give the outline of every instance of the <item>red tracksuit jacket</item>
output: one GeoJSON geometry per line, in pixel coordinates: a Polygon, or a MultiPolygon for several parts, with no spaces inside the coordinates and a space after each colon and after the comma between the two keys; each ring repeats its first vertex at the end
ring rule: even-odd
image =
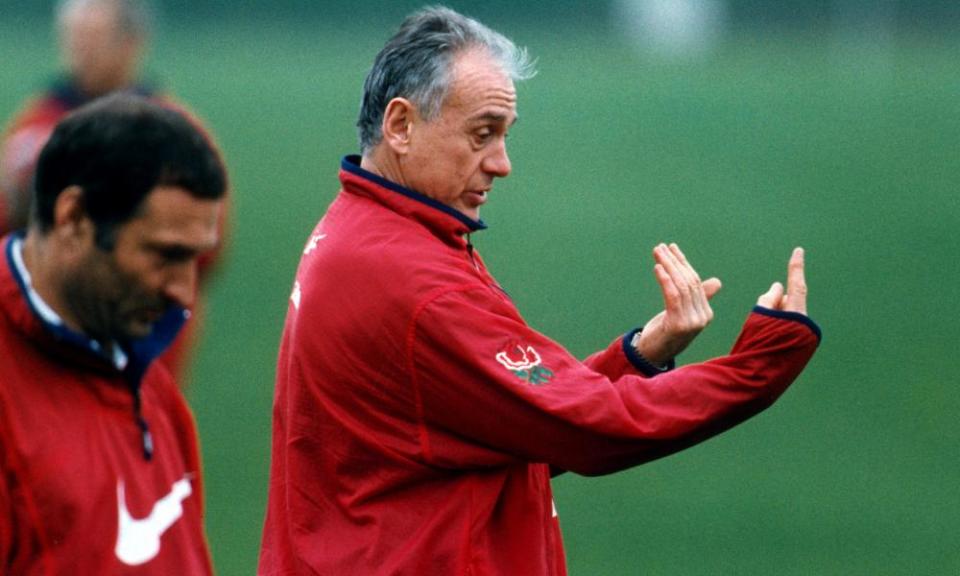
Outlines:
{"type": "Polygon", "coordinates": [[[629,347],[630,333],[583,362],[571,356],[563,347],[529,327],[463,236],[483,226],[447,207],[360,169],[358,157],[347,157],[341,166],[342,189],[305,246],[292,293],[278,360],[274,410],[272,470],[259,574],[557,576],[566,573],[560,531],[550,487],[551,468],[592,475],[614,472],[681,450],[727,429],[769,406],[799,374],[819,343],[819,329],[803,315],[755,309],[729,356],[659,374],[629,347]]]}
{"type": "Polygon", "coordinates": [[[113,575],[204,576],[213,573],[204,533],[200,462],[193,419],[167,369],[132,348],[124,370],[91,348],[93,342],[49,320],[35,300],[19,256],[19,236],[4,240],[0,276],[0,574],[7,576],[113,575]],[[138,384],[140,407],[138,415],[133,391],[138,384]],[[143,432],[139,418],[146,424],[149,435],[143,432]]]}

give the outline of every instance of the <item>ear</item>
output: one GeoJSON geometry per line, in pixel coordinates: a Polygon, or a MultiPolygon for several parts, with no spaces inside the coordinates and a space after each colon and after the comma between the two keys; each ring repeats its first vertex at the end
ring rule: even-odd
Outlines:
{"type": "Polygon", "coordinates": [[[74,241],[93,240],[94,232],[94,226],[86,211],[85,196],[82,187],[72,185],[64,189],[58,196],[54,204],[52,233],[56,234],[60,239],[74,241]]]}
{"type": "Polygon", "coordinates": [[[398,97],[391,100],[385,109],[382,126],[383,141],[398,154],[405,154],[409,146],[413,123],[417,116],[415,106],[407,99],[398,97]]]}

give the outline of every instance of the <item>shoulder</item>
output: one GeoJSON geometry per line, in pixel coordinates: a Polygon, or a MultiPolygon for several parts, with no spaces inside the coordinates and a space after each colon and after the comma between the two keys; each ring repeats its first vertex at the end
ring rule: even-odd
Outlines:
{"type": "Polygon", "coordinates": [[[0,162],[8,172],[15,173],[32,163],[52,133],[56,125],[69,111],[57,99],[47,96],[43,96],[30,101],[14,116],[5,133],[3,145],[0,151],[0,162]]]}
{"type": "Polygon", "coordinates": [[[303,251],[301,266],[302,279],[327,283],[360,282],[381,295],[400,294],[407,296],[452,283],[476,282],[476,277],[471,273],[467,254],[465,250],[444,242],[420,224],[377,204],[372,200],[341,194],[328,213],[311,235],[303,251]]]}
{"type": "Polygon", "coordinates": [[[43,93],[35,96],[26,101],[12,119],[9,125],[8,132],[12,134],[21,130],[39,127],[47,127],[51,130],[61,118],[69,112],[69,108],[51,93],[43,93]]]}

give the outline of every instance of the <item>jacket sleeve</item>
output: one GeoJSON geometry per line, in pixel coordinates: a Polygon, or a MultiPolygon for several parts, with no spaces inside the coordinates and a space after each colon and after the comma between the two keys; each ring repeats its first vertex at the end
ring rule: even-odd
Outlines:
{"type": "Polygon", "coordinates": [[[654,365],[639,354],[635,349],[632,343],[634,336],[639,333],[642,329],[635,329],[616,339],[605,349],[595,353],[588,357],[583,362],[587,367],[613,380],[628,374],[651,377],[673,369],[675,365],[674,361],[670,360],[665,367],[661,368],[654,365]]]}
{"type": "Polygon", "coordinates": [[[0,567],[4,567],[9,565],[10,557],[12,546],[12,506],[9,491],[7,486],[6,471],[0,468],[0,567]]]}
{"type": "Polygon", "coordinates": [[[0,392],[0,574],[6,574],[13,569],[15,552],[14,547],[18,539],[17,531],[21,532],[19,539],[23,540],[23,533],[27,527],[23,526],[24,522],[18,521],[13,491],[16,485],[16,470],[13,464],[10,445],[11,442],[6,424],[9,418],[2,389],[0,392]]]}
{"type": "Polygon", "coordinates": [[[408,335],[408,361],[424,457],[434,465],[458,468],[503,465],[512,461],[545,462],[553,467],[587,475],[606,474],[673,453],[720,433],[766,408],[789,386],[810,359],[819,342],[819,329],[804,316],[785,314],[758,308],[750,315],[730,355],[649,377],[631,370],[619,340],[589,361],[606,372],[602,373],[571,356],[563,347],[528,327],[511,305],[496,298],[485,287],[465,287],[440,294],[421,306],[408,335]]]}

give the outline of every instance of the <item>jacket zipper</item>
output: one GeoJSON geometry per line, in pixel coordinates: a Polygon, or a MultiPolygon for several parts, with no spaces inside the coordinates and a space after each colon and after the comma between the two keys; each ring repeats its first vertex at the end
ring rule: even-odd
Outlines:
{"type": "Polygon", "coordinates": [[[466,238],[467,242],[466,247],[470,260],[474,267],[479,273],[480,267],[475,258],[474,253],[474,247],[471,242],[469,233],[467,233],[466,238]]]}
{"type": "Polygon", "coordinates": [[[140,431],[144,459],[151,462],[154,451],[154,445],[152,435],[147,422],[142,413],[141,396],[139,385],[132,385],[131,390],[133,397],[134,419],[137,426],[140,431]]]}

